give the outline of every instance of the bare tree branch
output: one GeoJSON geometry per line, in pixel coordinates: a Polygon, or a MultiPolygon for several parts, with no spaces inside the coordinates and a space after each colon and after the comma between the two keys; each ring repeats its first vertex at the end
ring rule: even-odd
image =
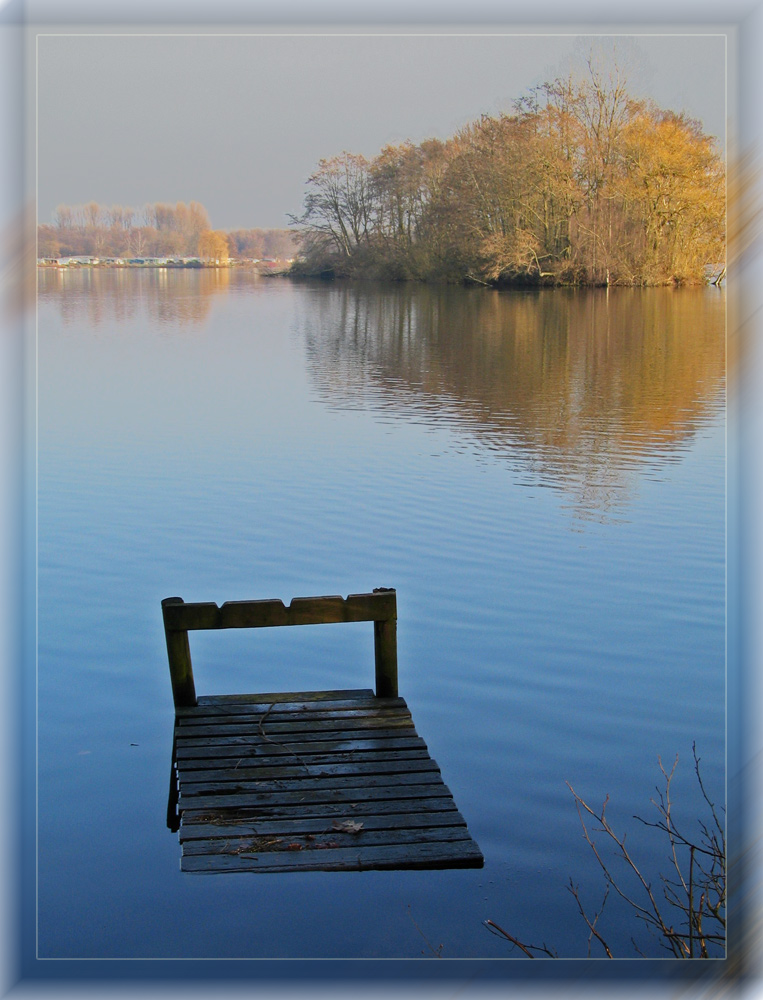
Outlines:
{"type": "MultiPolygon", "coordinates": [[[[701,835],[694,840],[678,830],[674,821],[671,788],[678,763],[677,756],[669,772],[658,759],[665,790],[657,789],[657,799],[651,799],[660,817],[657,821],[647,821],[638,816],[634,817],[641,823],[666,835],[670,846],[670,863],[675,872],[674,879],[660,873],[663,901],[659,902],[649,881],[626,847],[626,834],[618,835],[606,817],[609,795],[597,812],[566,782],[574,798],[584,838],[604,875],[605,890],[601,905],[593,916],[589,916],[581,899],[578,885],[570,878],[568,888],[588,929],[588,954],[590,958],[593,939],[597,940],[609,959],[614,956],[598,927],[611,889],[628,905],[661,947],[677,958],[706,958],[723,956],[725,947],[726,865],[724,827],[702,780],[696,748],[693,744],[695,771],[704,801],[712,816],[712,827],[700,819],[696,821],[701,835]],[[635,881],[637,892],[626,890],[623,879],[610,868],[597,841],[597,833],[616,846],[618,858],[625,864],[625,876],[635,881]],[[677,924],[672,921],[677,913],[679,918],[677,924]]],[[[489,919],[484,925],[491,931],[499,933],[531,958],[534,952],[553,954],[546,946],[527,945],[489,919]]],[[[634,938],[630,940],[637,955],[646,957],[634,938]]]]}

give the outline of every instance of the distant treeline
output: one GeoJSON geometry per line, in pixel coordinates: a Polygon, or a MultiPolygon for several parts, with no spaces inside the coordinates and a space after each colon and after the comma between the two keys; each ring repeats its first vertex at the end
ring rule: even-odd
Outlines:
{"type": "Polygon", "coordinates": [[[585,79],[561,79],[540,86],[515,103],[513,113],[482,117],[448,139],[387,146],[373,159],[346,152],[320,162],[309,181],[302,215],[291,219],[300,235],[302,273],[345,276],[531,284],[655,284],[700,282],[725,260],[725,169],[715,142],[696,121],[629,96],[617,73],[604,74],[589,64],[585,79]]]}
{"type": "Polygon", "coordinates": [[[87,255],[100,257],[189,256],[196,255],[218,259],[237,258],[271,258],[290,259],[297,253],[295,235],[287,229],[241,229],[230,232],[213,231],[206,208],[197,202],[170,204],[149,204],[138,210],[120,205],[105,207],[91,201],[85,205],[60,205],[56,210],[52,224],[38,226],[38,257],[57,257],[87,255]]]}

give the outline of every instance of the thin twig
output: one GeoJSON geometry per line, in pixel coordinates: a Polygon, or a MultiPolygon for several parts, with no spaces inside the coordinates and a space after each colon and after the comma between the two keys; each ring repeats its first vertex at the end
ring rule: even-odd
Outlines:
{"type": "Polygon", "coordinates": [[[515,937],[491,920],[488,919],[482,922],[493,933],[498,933],[522,950],[529,958],[533,959],[536,957],[531,951],[541,952],[552,958],[557,958],[556,953],[547,948],[545,944],[541,946],[531,945],[525,945],[515,937]]]}
{"type": "Polygon", "coordinates": [[[443,944],[442,943],[435,949],[431,944],[429,940],[416,922],[412,915],[410,903],[406,909],[413,924],[426,943],[429,949],[435,957],[440,958],[442,957],[443,944]]]}
{"type": "Polygon", "coordinates": [[[574,897],[581,915],[589,928],[590,932],[588,940],[588,952],[589,958],[591,953],[591,943],[592,937],[596,937],[604,949],[608,958],[613,958],[611,950],[601,935],[596,929],[596,925],[604,909],[611,885],[608,881],[602,903],[592,922],[588,917],[580,900],[578,888],[571,880],[568,889],[574,897]]]}
{"type": "Polygon", "coordinates": [[[264,731],[264,723],[268,716],[275,706],[276,702],[270,704],[267,710],[262,716],[258,723],[258,731],[263,740],[275,746],[280,747],[285,750],[288,755],[299,761],[306,770],[309,770],[308,765],[301,756],[290,750],[288,746],[271,739],[264,731]]]}

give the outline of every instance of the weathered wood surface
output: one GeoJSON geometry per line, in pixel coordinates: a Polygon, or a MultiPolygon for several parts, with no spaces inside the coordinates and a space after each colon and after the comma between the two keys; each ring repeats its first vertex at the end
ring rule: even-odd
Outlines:
{"type": "Polygon", "coordinates": [[[200,697],[194,707],[177,708],[175,729],[176,821],[182,848],[181,869],[190,872],[337,870],[482,867],[483,860],[424,741],[418,736],[403,698],[379,698],[371,690],[200,697]]]}
{"type": "Polygon", "coordinates": [[[188,632],[194,630],[271,627],[368,621],[374,624],[374,654],[376,693],[378,697],[395,698],[398,694],[397,634],[397,615],[396,592],[393,588],[378,588],[369,593],[340,596],[294,598],[287,607],[281,600],[228,601],[219,606],[213,602],[185,603],[181,597],[168,597],[161,602],[174,702],[176,709],[197,707],[188,632]]]}
{"type": "Polygon", "coordinates": [[[394,620],[396,616],[396,595],[394,590],[381,589],[370,593],[350,595],[345,599],[340,596],[294,598],[288,606],[279,600],[229,601],[219,606],[215,603],[186,603],[178,598],[166,599],[163,603],[165,627],[171,631],[179,631],[338,623],[349,622],[394,620]]]}

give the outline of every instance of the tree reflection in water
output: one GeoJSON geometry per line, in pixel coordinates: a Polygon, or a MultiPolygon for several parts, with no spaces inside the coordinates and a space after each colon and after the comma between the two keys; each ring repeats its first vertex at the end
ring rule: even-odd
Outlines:
{"type": "MultiPolygon", "coordinates": [[[[295,326],[318,398],[328,407],[367,409],[390,417],[448,428],[458,438],[455,447],[486,449],[509,463],[527,485],[562,488],[579,517],[620,517],[634,489],[635,473],[677,460],[702,424],[723,408],[725,380],[725,292],[716,288],[500,291],[485,288],[365,282],[299,283],[301,294],[294,296],[295,326]]],[[[265,279],[243,269],[83,268],[72,274],[60,269],[39,269],[38,283],[40,299],[55,300],[66,323],[104,324],[145,315],[147,322],[200,329],[209,317],[213,298],[232,290],[256,292],[278,280],[279,290],[289,292],[287,279],[265,279]]]]}
{"type": "Polygon", "coordinates": [[[207,321],[213,296],[229,291],[232,271],[228,268],[135,267],[95,267],[63,268],[47,267],[38,269],[38,294],[41,300],[56,300],[65,323],[76,323],[85,320],[93,326],[99,326],[112,320],[123,321],[145,314],[150,322],[158,323],[199,325],[207,321]]]}
{"type": "Polygon", "coordinates": [[[335,286],[312,298],[299,318],[299,329],[306,342],[311,373],[321,398],[330,406],[376,408],[435,425],[445,423],[478,448],[500,453],[535,485],[554,485],[570,493],[579,515],[615,513],[630,493],[633,470],[673,461],[702,424],[723,406],[725,359],[724,294],[716,289],[583,290],[499,291],[461,288],[354,284],[335,286]]]}

